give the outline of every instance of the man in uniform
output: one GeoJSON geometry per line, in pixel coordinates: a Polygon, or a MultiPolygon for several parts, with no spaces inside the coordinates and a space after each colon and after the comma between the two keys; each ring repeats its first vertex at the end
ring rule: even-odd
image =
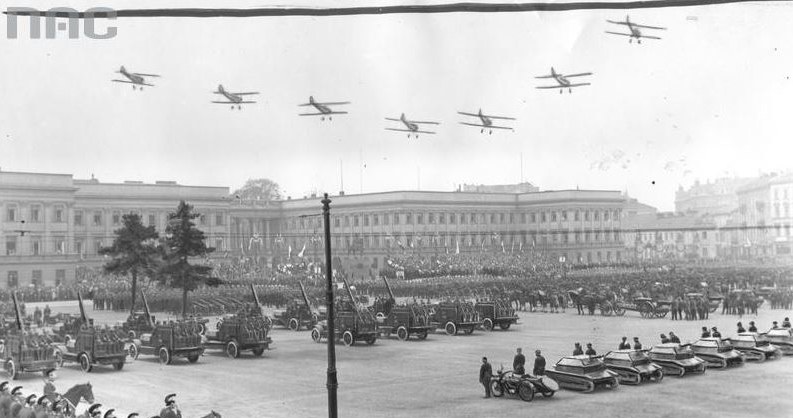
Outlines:
{"type": "Polygon", "coordinates": [[[785,317],[782,323],[782,327],[785,328],[791,328],[791,323],[788,317],[785,317]]]}
{"type": "Polygon", "coordinates": [[[517,352],[513,360],[513,370],[515,374],[521,375],[525,374],[525,357],[522,353],[522,348],[517,348],[517,352]]]}
{"type": "Polygon", "coordinates": [[[90,418],[97,418],[101,417],[102,413],[101,413],[100,409],[102,405],[100,404],[92,404],[94,405],[90,406],[87,412],[87,417],[90,418]]]}
{"type": "Polygon", "coordinates": [[[623,336],[618,348],[620,350],[630,349],[630,343],[627,342],[627,337],[625,336],[623,336]]]}
{"type": "Polygon", "coordinates": [[[57,401],[60,397],[56,390],[54,383],[55,377],[55,369],[51,369],[46,372],[46,378],[44,379],[44,383],[43,396],[48,398],[52,402],[57,401]]]}
{"type": "Polygon", "coordinates": [[[664,334],[662,334],[664,333],[660,334],[660,339],[662,344],[670,342],[669,338],[664,334]]]}
{"type": "Polygon", "coordinates": [[[545,358],[541,355],[541,351],[536,349],[535,353],[535,357],[533,369],[533,376],[541,376],[545,375],[545,370],[546,362],[545,358]]]}
{"type": "Polygon", "coordinates": [[[9,418],[16,417],[24,404],[24,400],[21,392],[23,386],[18,386],[11,389],[12,400],[9,405],[9,410],[5,412],[5,417],[9,418]]]}
{"type": "Polygon", "coordinates": [[[755,325],[754,321],[750,321],[748,331],[751,332],[757,332],[757,329],[755,325]]]}
{"type": "Polygon", "coordinates": [[[126,417],[129,418],[138,418],[139,416],[139,414],[137,413],[131,413],[126,417]]]}
{"type": "MultiPolygon", "coordinates": [[[[492,378],[492,367],[488,362],[486,357],[482,357],[482,364],[480,368],[479,382],[485,387],[485,398],[491,398],[491,387],[490,383],[492,378]]],[[[167,418],[161,412],[161,418],[167,418]]]]}
{"type": "Polygon", "coordinates": [[[738,322],[737,325],[737,332],[740,333],[746,332],[746,331],[743,326],[741,322],[738,322]]]}
{"type": "Polygon", "coordinates": [[[575,345],[573,353],[573,355],[583,355],[584,353],[582,348],[579,342],[576,342],[575,345]]]}
{"type": "Polygon", "coordinates": [[[638,337],[633,337],[634,344],[633,345],[633,349],[636,350],[640,350],[642,349],[642,345],[640,342],[638,337]]]}
{"type": "Polygon", "coordinates": [[[112,409],[107,410],[104,415],[103,418],[117,418],[115,414],[114,413],[115,410],[111,408],[112,409]]]}
{"type": "Polygon", "coordinates": [[[675,332],[670,331],[669,333],[669,337],[670,343],[675,343],[680,344],[681,342],[679,338],[673,333],[675,332]]]}
{"type": "Polygon", "coordinates": [[[9,390],[9,381],[5,381],[0,384],[0,418],[7,418],[10,405],[12,401],[12,397],[9,390]]]}
{"type": "Polygon", "coordinates": [[[718,328],[714,326],[712,329],[711,336],[715,338],[721,338],[721,334],[720,333],[717,329],[718,328]]]}
{"type": "Polygon", "coordinates": [[[35,413],[35,418],[50,418],[51,403],[46,396],[41,396],[38,400],[36,405],[34,409],[35,413]]]}
{"type": "Polygon", "coordinates": [[[590,356],[594,356],[597,354],[593,347],[592,348],[592,343],[587,343],[587,349],[585,353],[586,355],[590,356]]]}
{"type": "Polygon", "coordinates": [[[702,329],[701,338],[707,338],[711,337],[711,334],[707,327],[703,326],[702,329]]]}
{"type": "MultiPolygon", "coordinates": [[[[175,398],[176,394],[170,394],[165,397],[165,408],[162,409],[159,415],[162,418],[182,418],[181,412],[177,406],[175,398]]],[[[489,387],[489,381],[488,383],[488,389],[489,387]]]]}

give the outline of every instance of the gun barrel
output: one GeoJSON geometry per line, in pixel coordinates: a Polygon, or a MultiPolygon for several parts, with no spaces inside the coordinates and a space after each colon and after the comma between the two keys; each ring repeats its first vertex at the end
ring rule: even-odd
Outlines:
{"type": "Polygon", "coordinates": [[[151,315],[148,303],[144,292],[142,290],[141,292],[141,296],[143,301],[144,307],[144,311],[146,319],[149,325],[153,327],[154,326],[151,315]]]}
{"type": "Polygon", "coordinates": [[[253,294],[255,303],[258,309],[259,307],[260,309],[261,305],[258,295],[255,290],[254,285],[251,283],[250,287],[253,294]]]}
{"type": "Polygon", "coordinates": [[[302,282],[298,282],[300,286],[302,296],[307,308],[311,309],[311,305],[308,298],[303,285],[302,282]]]}
{"type": "Polygon", "coordinates": [[[86,315],[84,307],[82,298],[80,292],[77,292],[79,308],[80,310],[81,319],[83,324],[87,324],[88,322],[87,315],[86,315]]]}
{"type": "Polygon", "coordinates": [[[395,300],[395,298],[394,294],[386,277],[384,275],[383,278],[385,282],[386,287],[391,299],[395,300]]]}
{"type": "Polygon", "coordinates": [[[12,297],[14,305],[15,311],[16,322],[18,330],[23,330],[23,326],[21,310],[16,296],[16,291],[12,292],[12,297]]]}

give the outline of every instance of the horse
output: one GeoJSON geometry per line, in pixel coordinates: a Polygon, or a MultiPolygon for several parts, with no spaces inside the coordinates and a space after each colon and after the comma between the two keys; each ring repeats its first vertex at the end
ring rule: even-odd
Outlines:
{"type": "MultiPolygon", "coordinates": [[[[92,386],[90,382],[83,384],[78,384],[69,389],[62,395],[60,395],[60,399],[66,399],[69,405],[69,408],[76,413],[77,406],[83,399],[90,404],[96,403],[92,389],[92,386]]],[[[59,399],[50,399],[53,403],[59,399]]]]}
{"type": "Polygon", "coordinates": [[[221,414],[218,413],[213,410],[210,410],[212,411],[208,414],[200,418],[222,418],[221,414]]]}

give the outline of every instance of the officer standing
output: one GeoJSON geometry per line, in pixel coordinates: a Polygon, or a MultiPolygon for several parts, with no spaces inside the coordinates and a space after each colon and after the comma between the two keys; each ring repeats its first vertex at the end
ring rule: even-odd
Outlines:
{"type": "Polygon", "coordinates": [[[536,349],[535,353],[535,357],[533,369],[533,376],[541,376],[545,375],[545,370],[546,362],[545,358],[541,355],[541,351],[536,349]]]}
{"type": "MultiPolygon", "coordinates": [[[[491,398],[491,388],[490,384],[492,377],[492,367],[488,362],[487,357],[482,357],[482,364],[480,368],[479,382],[485,387],[485,398],[491,398]]],[[[161,418],[167,418],[161,412],[161,418]]]]}
{"type": "Polygon", "coordinates": [[[515,374],[521,375],[525,374],[525,357],[522,353],[522,348],[517,348],[517,352],[513,360],[513,370],[515,374]]]}

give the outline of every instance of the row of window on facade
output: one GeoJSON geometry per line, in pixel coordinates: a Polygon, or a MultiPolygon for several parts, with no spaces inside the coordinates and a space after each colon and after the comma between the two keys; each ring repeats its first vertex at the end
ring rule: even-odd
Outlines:
{"type": "Polygon", "coordinates": [[[7,272],[7,279],[6,284],[7,288],[16,288],[21,285],[25,286],[31,284],[38,287],[47,286],[58,286],[65,283],[66,279],[66,269],[55,269],[53,278],[45,278],[42,270],[32,270],[28,282],[20,283],[20,275],[18,271],[12,270],[7,272]]]}
{"type": "MultiPolygon", "coordinates": [[[[404,213],[382,214],[344,215],[334,215],[333,227],[348,227],[388,225],[461,224],[516,224],[576,221],[601,221],[618,220],[621,215],[621,209],[614,210],[570,210],[512,213],[404,213]]],[[[285,223],[284,228],[291,229],[320,228],[321,220],[309,218],[292,218],[285,223]]]]}
{"type": "MultiPolygon", "coordinates": [[[[399,235],[395,236],[380,234],[376,235],[360,236],[347,235],[334,237],[334,248],[351,248],[355,247],[372,248],[388,248],[401,246],[414,247],[454,247],[458,245],[462,246],[499,245],[503,242],[506,245],[558,244],[585,243],[620,242],[619,231],[592,231],[590,232],[571,232],[542,234],[524,233],[516,235],[496,236],[490,234],[418,235],[399,235]]],[[[309,238],[304,240],[293,240],[282,246],[285,248],[301,249],[304,244],[308,249],[313,246],[309,238]]],[[[322,248],[322,243],[318,241],[316,245],[322,248]]]]}
{"type": "MultiPolygon", "coordinates": [[[[20,255],[29,255],[36,256],[48,254],[63,255],[69,254],[67,247],[67,242],[65,237],[57,237],[51,240],[33,239],[29,240],[29,250],[24,253],[21,252],[19,240],[17,236],[7,236],[5,244],[5,254],[9,256],[20,255]],[[53,245],[48,246],[49,242],[53,245]]],[[[97,255],[100,249],[105,246],[105,239],[75,239],[73,242],[73,250],[70,254],[85,255],[97,255]]],[[[211,238],[206,241],[208,246],[214,245],[217,251],[222,251],[226,250],[224,238],[211,238]]]]}
{"type": "MultiPolygon", "coordinates": [[[[5,222],[18,222],[23,220],[27,223],[43,223],[45,218],[43,209],[41,205],[30,205],[29,216],[25,217],[21,215],[19,207],[15,205],[7,205],[5,222]]],[[[113,211],[111,217],[111,226],[120,226],[122,223],[122,214],[132,213],[140,215],[142,222],[149,226],[159,226],[159,219],[165,219],[165,214],[146,213],[145,216],[141,211],[133,210],[127,212],[117,211],[113,211]]],[[[90,218],[90,226],[104,226],[104,211],[87,211],[90,218]]],[[[55,206],[50,221],[56,223],[66,223],[65,206],[55,206]]],[[[74,210],[74,226],[83,226],[87,223],[85,218],[86,214],[84,210],[74,210]]],[[[225,225],[225,214],[219,213],[214,215],[214,226],[221,226],[225,225]]],[[[199,216],[197,224],[201,226],[207,226],[207,216],[203,214],[199,216]]]]}

